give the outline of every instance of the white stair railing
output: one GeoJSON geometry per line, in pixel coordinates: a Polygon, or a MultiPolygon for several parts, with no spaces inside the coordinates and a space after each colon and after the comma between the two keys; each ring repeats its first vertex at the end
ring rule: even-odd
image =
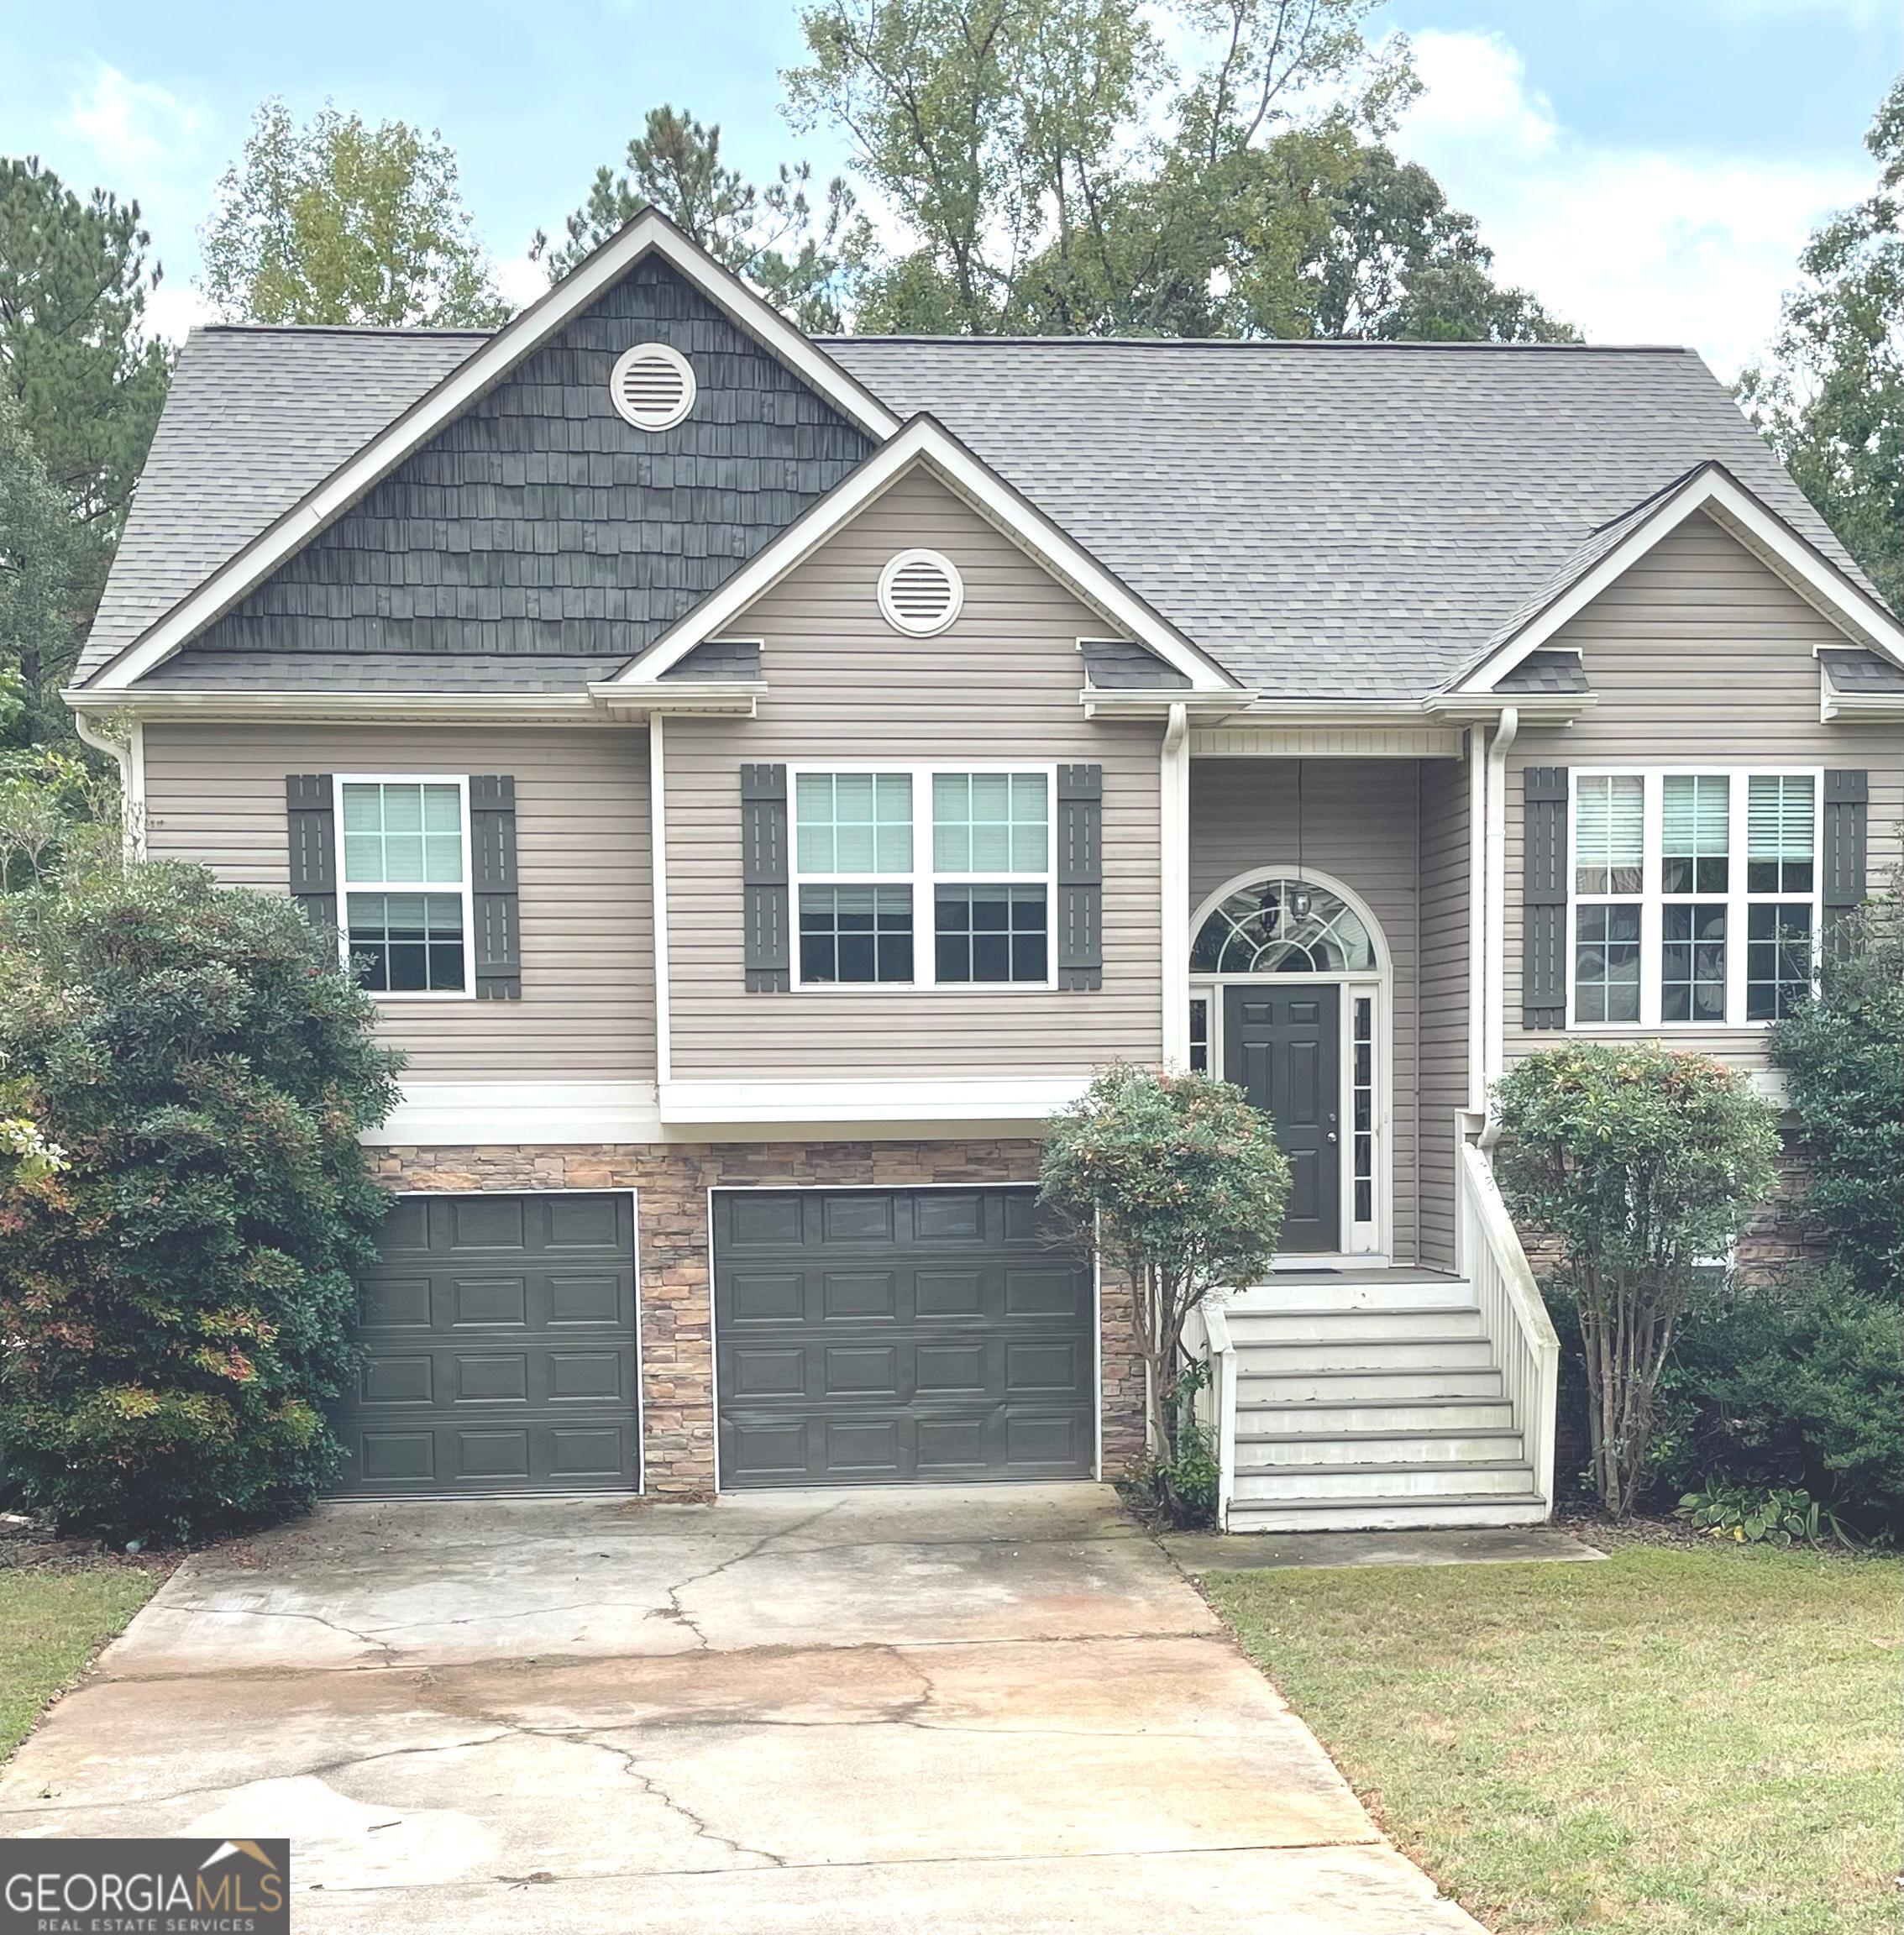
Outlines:
{"type": "Polygon", "coordinates": [[[1559,1341],[1517,1232],[1503,1201],[1487,1153],[1473,1143],[1463,1141],[1458,1176],[1457,1237],[1459,1267],[1471,1282],[1526,1452],[1534,1466],[1535,1487],[1551,1516],[1555,1502],[1555,1435],[1559,1379],[1559,1341]]]}

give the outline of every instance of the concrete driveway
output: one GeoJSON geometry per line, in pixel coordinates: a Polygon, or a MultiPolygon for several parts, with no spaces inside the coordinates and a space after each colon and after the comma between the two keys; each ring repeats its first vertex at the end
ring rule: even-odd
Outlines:
{"type": "Polygon", "coordinates": [[[1477,1927],[1384,1841],[1304,1727],[1233,1647],[1199,1595],[1099,1487],[1074,1486],[765,1496],[698,1509],[581,1501],[348,1506],[189,1562],[0,1775],[0,1834],[290,1836],[299,1931],[611,1932],[1172,1929],[1411,1935],[1477,1927]]]}

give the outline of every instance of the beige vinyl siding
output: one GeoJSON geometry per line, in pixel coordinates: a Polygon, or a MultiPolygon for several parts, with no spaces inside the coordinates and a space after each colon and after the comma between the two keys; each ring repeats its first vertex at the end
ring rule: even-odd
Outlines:
{"type": "Polygon", "coordinates": [[[202,862],[229,884],[282,893],[288,884],[285,779],[290,773],[509,773],[516,779],[522,982],[520,1001],[394,1001],[383,1005],[380,1038],[409,1053],[408,1080],[652,1080],[655,1063],[647,742],[639,729],[517,730],[149,726],[144,732],[148,847],[154,857],[202,862]]]}
{"type": "MultiPolygon", "coordinates": [[[[1598,704],[1571,728],[1524,732],[1509,757],[1507,861],[1506,1054],[1512,1058],[1553,1042],[1554,1034],[1524,1032],[1520,1025],[1523,772],[1530,764],[1587,769],[1597,763],[1800,764],[1866,769],[1870,777],[1870,877],[1875,884],[1896,859],[1904,810],[1904,727],[1822,723],[1817,648],[1849,642],[1837,629],[1747,548],[1703,514],[1694,514],[1557,634],[1555,644],[1579,648],[1598,704]]],[[[1660,1038],[1755,1067],[1766,1064],[1762,1027],[1690,1028],[1681,1025],[1657,1030],[1660,1038]]]]}
{"type": "Polygon", "coordinates": [[[1083,714],[1078,637],[1103,633],[1105,625],[984,520],[931,477],[915,470],[732,624],[733,637],[761,638],[767,693],[754,719],[670,719],[664,726],[673,1075],[678,1079],[1073,1075],[1117,1059],[1155,1060],[1161,1056],[1159,725],[1088,721],[1083,714]],[[1031,763],[1095,761],[1104,765],[1104,988],[1088,993],[1020,987],[820,988],[780,994],[747,993],[742,965],[739,768],[742,762],[994,762],[1016,758],[1031,763]],[[876,608],[878,575],[894,552],[915,546],[941,550],[957,565],[965,583],[962,614],[945,633],[919,640],[891,631],[876,608]]]}
{"type": "MultiPolygon", "coordinates": [[[[1305,866],[1343,881],[1367,904],[1381,926],[1393,965],[1393,1254],[1398,1261],[1413,1261],[1417,1250],[1419,1011],[1417,763],[1401,759],[1320,759],[1306,762],[1303,775],[1302,855],[1305,866]]],[[[1192,763],[1189,917],[1208,896],[1232,878],[1256,868],[1293,868],[1297,859],[1297,767],[1293,760],[1199,759],[1192,763]]]]}
{"type": "Polygon", "coordinates": [[[1424,761],[1419,768],[1420,840],[1419,1160],[1420,1261],[1450,1271],[1455,1267],[1456,1114],[1468,1102],[1469,1041],[1469,794],[1466,762],[1424,761]]]}

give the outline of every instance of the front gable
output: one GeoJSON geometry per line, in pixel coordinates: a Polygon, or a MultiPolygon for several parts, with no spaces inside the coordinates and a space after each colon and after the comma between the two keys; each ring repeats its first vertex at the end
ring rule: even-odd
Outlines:
{"type": "Polygon", "coordinates": [[[509,376],[402,461],[389,475],[186,648],[187,651],[561,654],[617,662],[640,649],[724,579],[866,457],[873,442],[657,254],[651,254],[559,329],[509,376]],[[634,427],[610,401],[610,371],[624,349],[654,339],[684,354],[695,370],[696,400],[684,422],[658,433],[634,427]]]}

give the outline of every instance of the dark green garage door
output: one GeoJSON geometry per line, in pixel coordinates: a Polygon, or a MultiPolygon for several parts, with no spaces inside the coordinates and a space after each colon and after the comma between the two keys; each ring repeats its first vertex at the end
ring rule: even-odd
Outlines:
{"type": "Polygon", "coordinates": [[[338,1419],[348,1455],[338,1490],[357,1497],[634,1488],[638,1478],[633,1209],[627,1194],[407,1196],[388,1214],[380,1236],[380,1263],[361,1282],[359,1338],[365,1351],[359,1388],[338,1419]]]}
{"type": "Polygon", "coordinates": [[[1057,1242],[1030,1189],[962,1188],[909,1190],[717,1191],[713,1200],[721,1479],[724,1487],[1088,1477],[1094,1465],[1094,1326],[1091,1272],[1076,1251],[1057,1242]]]}

